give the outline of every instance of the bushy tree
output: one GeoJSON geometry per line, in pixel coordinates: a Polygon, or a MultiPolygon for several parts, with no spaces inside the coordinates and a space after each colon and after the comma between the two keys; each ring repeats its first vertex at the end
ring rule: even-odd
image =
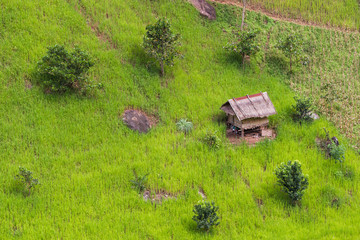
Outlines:
{"type": "Polygon", "coordinates": [[[87,52],[77,47],[76,46],[72,52],[67,51],[64,46],[56,45],[48,48],[47,54],[37,63],[36,75],[40,82],[48,89],[54,92],[63,92],[73,90],[83,91],[90,88],[101,87],[101,84],[92,84],[87,78],[87,74],[90,68],[95,64],[87,52]]]}
{"type": "Polygon", "coordinates": [[[283,191],[287,193],[291,199],[293,206],[302,199],[304,192],[308,186],[308,177],[302,173],[301,166],[300,162],[296,161],[292,162],[290,161],[287,163],[283,163],[275,169],[275,173],[278,179],[278,184],[282,187],[283,191]]]}
{"type": "Polygon", "coordinates": [[[205,201],[201,201],[201,202],[194,206],[193,213],[195,214],[192,219],[197,223],[197,228],[201,230],[208,231],[213,227],[220,225],[219,218],[217,215],[217,210],[218,212],[219,207],[216,206],[214,202],[208,203],[210,202],[205,201]]]}
{"type": "Polygon", "coordinates": [[[224,48],[236,54],[237,54],[241,55],[243,68],[244,68],[245,60],[245,56],[247,56],[251,57],[251,56],[256,54],[260,49],[257,43],[256,38],[258,31],[242,31],[238,33],[236,33],[237,37],[238,38],[236,42],[230,43],[224,48]]]}
{"type": "Polygon", "coordinates": [[[180,44],[179,40],[180,36],[179,34],[174,34],[171,29],[171,25],[166,18],[160,18],[155,24],[151,24],[146,27],[146,33],[143,40],[143,44],[144,48],[149,55],[154,58],[159,62],[161,69],[161,73],[162,77],[165,74],[164,67],[165,64],[171,66],[174,64],[174,59],[180,56],[180,52],[179,52],[178,48],[180,44]]]}
{"type": "Polygon", "coordinates": [[[39,183],[38,179],[33,178],[32,172],[23,167],[19,167],[19,173],[15,176],[15,180],[16,180],[25,188],[27,196],[31,194],[31,190],[36,187],[39,183]]]}
{"type": "Polygon", "coordinates": [[[186,120],[188,119],[180,119],[176,124],[178,130],[184,132],[185,135],[192,131],[193,127],[193,126],[192,122],[188,121],[186,120]]]}
{"type": "Polygon", "coordinates": [[[306,121],[310,121],[312,120],[311,116],[313,108],[311,99],[306,97],[294,97],[295,101],[296,101],[295,105],[292,106],[294,113],[294,119],[298,121],[302,121],[302,120],[306,121]]]}
{"type": "Polygon", "coordinates": [[[276,47],[281,50],[284,54],[285,56],[289,58],[290,69],[290,73],[292,71],[292,67],[294,63],[301,62],[305,65],[308,63],[308,59],[306,55],[305,56],[303,46],[304,44],[303,39],[299,34],[295,33],[290,33],[290,34],[283,38],[279,39],[277,44],[276,47]]]}

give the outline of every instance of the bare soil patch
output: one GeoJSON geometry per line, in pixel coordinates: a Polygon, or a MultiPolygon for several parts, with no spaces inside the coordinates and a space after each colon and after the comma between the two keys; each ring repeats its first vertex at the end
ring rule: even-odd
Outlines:
{"type": "Polygon", "coordinates": [[[198,192],[200,196],[204,199],[208,198],[207,197],[202,187],[199,187],[198,192]]]}
{"type": "Polygon", "coordinates": [[[25,89],[28,90],[32,89],[33,86],[30,81],[26,79],[25,82],[25,89]]]}
{"type": "MultiPolygon", "coordinates": [[[[79,0],[79,3],[80,7],[75,6],[75,8],[86,20],[86,22],[91,29],[94,34],[96,35],[99,40],[105,43],[107,42],[111,48],[115,48],[117,47],[115,42],[113,41],[112,40],[110,36],[100,30],[97,22],[95,22],[93,18],[87,13],[86,9],[79,0]]],[[[108,19],[108,14],[107,17],[108,19]]]]}
{"type": "Polygon", "coordinates": [[[274,129],[265,129],[267,130],[263,131],[263,135],[264,133],[267,134],[262,136],[260,132],[246,132],[245,131],[244,136],[242,139],[241,135],[237,134],[230,129],[227,129],[226,134],[226,135],[229,140],[231,144],[237,145],[241,144],[245,141],[249,146],[255,146],[256,144],[257,143],[266,139],[275,139],[276,137],[276,133],[274,129]]]}
{"type": "Polygon", "coordinates": [[[143,197],[144,201],[149,201],[157,203],[160,203],[165,200],[172,199],[176,199],[176,195],[168,192],[164,190],[150,191],[152,190],[146,190],[145,192],[144,190],[143,197]]]}
{"type": "Polygon", "coordinates": [[[135,109],[128,109],[126,110],[125,110],[122,116],[123,122],[131,129],[140,133],[147,133],[150,129],[152,127],[156,125],[158,121],[156,117],[146,113],[143,111],[135,109]]]}

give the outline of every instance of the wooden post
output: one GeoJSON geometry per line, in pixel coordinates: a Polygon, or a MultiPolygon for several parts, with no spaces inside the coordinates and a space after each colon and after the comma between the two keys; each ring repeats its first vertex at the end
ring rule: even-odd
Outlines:
{"type": "Polygon", "coordinates": [[[242,121],[240,121],[241,125],[241,137],[244,138],[244,130],[242,126],[242,121]]]}

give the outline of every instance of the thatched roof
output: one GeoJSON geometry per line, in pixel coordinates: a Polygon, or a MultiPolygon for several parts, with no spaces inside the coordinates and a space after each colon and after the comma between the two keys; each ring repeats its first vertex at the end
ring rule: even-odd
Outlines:
{"type": "Polygon", "coordinates": [[[232,115],[236,115],[239,120],[242,120],[252,118],[261,118],[276,114],[276,111],[267,93],[265,91],[264,93],[260,92],[260,93],[252,95],[248,95],[243,97],[230,99],[224,104],[220,108],[228,114],[232,115]]]}

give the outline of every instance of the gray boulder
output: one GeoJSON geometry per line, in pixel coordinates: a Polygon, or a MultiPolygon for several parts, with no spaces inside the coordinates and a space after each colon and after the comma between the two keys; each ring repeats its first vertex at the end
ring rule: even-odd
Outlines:
{"type": "Polygon", "coordinates": [[[215,20],[216,18],[216,12],[215,8],[204,0],[190,0],[190,3],[199,11],[200,15],[201,15],[209,19],[210,20],[215,20]]]}

